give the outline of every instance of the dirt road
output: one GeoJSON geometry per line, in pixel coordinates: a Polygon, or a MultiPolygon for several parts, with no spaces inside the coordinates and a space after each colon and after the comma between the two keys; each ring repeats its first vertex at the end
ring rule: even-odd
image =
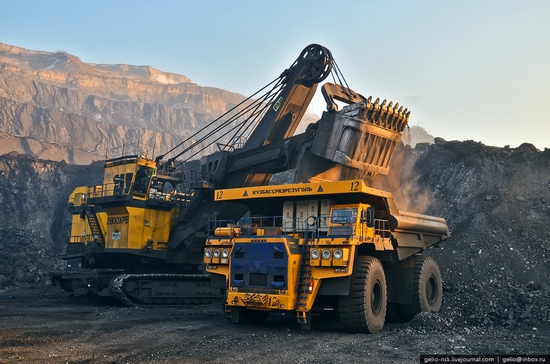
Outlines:
{"type": "Polygon", "coordinates": [[[301,330],[292,316],[272,315],[263,326],[242,326],[228,323],[218,305],[182,308],[122,307],[75,300],[59,292],[52,292],[38,299],[0,296],[0,363],[239,363],[243,362],[282,363],[418,363],[420,354],[549,354],[550,327],[544,324],[533,327],[475,326],[463,324],[442,314],[423,314],[406,324],[387,324],[383,332],[377,335],[351,334],[340,331],[336,320],[329,317],[324,320],[318,318],[310,332],[301,330]]]}

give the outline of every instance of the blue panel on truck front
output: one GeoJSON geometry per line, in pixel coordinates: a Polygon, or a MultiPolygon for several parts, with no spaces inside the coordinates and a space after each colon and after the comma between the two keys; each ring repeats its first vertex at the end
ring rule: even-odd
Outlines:
{"type": "Polygon", "coordinates": [[[253,292],[267,292],[287,289],[288,282],[287,275],[288,256],[283,243],[236,243],[233,249],[231,260],[231,276],[230,285],[233,287],[246,288],[246,290],[253,292]]]}

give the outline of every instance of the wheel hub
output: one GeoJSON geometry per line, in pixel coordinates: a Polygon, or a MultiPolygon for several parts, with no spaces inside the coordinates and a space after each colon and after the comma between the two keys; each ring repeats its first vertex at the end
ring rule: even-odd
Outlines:
{"type": "Polygon", "coordinates": [[[438,293],[437,281],[434,275],[432,274],[428,277],[427,283],[425,289],[426,297],[429,304],[432,305],[437,301],[439,291],[438,293]]]}
{"type": "Polygon", "coordinates": [[[372,313],[377,316],[380,312],[382,308],[382,288],[381,284],[379,280],[376,280],[373,285],[371,303],[372,313]]]}

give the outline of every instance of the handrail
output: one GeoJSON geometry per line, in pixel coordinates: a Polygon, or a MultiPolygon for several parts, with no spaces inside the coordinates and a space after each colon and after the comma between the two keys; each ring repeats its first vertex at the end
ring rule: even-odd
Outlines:
{"type": "MultiPolygon", "coordinates": [[[[278,216],[249,216],[241,218],[239,221],[210,219],[207,225],[207,234],[209,237],[220,236],[242,237],[263,236],[270,236],[293,235],[298,234],[308,239],[314,239],[320,236],[333,237],[351,237],[356,236],[362,239],[366,238],[366,231],[356,231],[354,223],[329,226],[330,216],[312,216],[307,219],[278,216]]],[[[377,239],[386,239],[391,237],[388,220],[374,219],[374,234],[377,239]]]]}

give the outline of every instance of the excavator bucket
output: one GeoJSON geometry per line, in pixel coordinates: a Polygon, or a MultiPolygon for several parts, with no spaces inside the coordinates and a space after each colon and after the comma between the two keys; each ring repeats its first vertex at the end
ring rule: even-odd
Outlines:
{"type": "Polygon", "coordinates": [[[372,97],[366,98],[348,89],[344,92],[336,92],[336,87],[342,87],[325,83],[323,93],[329,96],[326,101],[333,103],[332,98],[344,101],[344,95],[349,95],[349,102],[355,102],[345,106],[339,111],[334,111],[336,106],[331,107],[333,111],[325,112],[318,125],[314,142],[311,148],[311,153],[319,157],[330,160],[343,166],[362,172],[362,178],[371,178],[378,174],[385,175],[389,174],[389,164],[397,145],[401,140],[403,130],[407,125],[410,112],[397,104],[388,103],[384,99],[381,104],[379,98],[372,102],[372,97]]]}

